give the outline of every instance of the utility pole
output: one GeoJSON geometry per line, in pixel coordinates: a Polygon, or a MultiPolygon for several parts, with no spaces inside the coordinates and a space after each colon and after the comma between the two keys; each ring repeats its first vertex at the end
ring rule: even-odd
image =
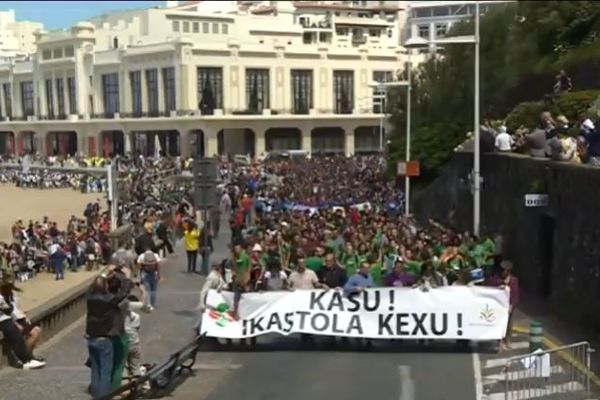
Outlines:
{"type": "Polygon", "coordinates": [[[110,164],[106,166],[107,170],[107,175],[108,191],[107,195],[110,208],[110,227],[111,231],[117,230],[118,224],[118,186],[117,182],[118,174],[116,160],[113,160],[110,164]]]}
{"type": "Polygon", "coordinates": [[[217,160],[214,158],[199,158],[194,161],[193,171],[194,177],[194,206],[197,211],[196,217],[202,221],[202,236],[203,240],[200,244],[202,250],[202,273],[208,274],[207,265],[209,261],[209,255],[206,249],[208,242],[208,236],[209,232],[207,231],[209,218],[208,211],[212,208],[218,206],[217,201],[216,189],[217,183],[217,160]]]}

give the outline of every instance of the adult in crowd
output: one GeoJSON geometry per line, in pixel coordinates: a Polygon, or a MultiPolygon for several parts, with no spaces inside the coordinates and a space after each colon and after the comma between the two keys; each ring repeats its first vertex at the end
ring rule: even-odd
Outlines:
{"type": "Polygon", "coordinates": [[[200,246],[200,232],[196,224],[192,220],[188,220],[183,223],[184,224],[183,233],[185,249],[187,257],[187,273],[196,273],[197,263],[197,258],[200,246]]]}
{"type": "Polygon", "coordinates": [[[156,308],[158,286],[163,280],[160,270],[161,257],[150,249],[147,249],[144,253],[139,256],[137,262],[140,266],[141,277],[141,281],[144,285],[149,296],[149,306],[150,312],[156,308]]]}
{"type": "Polygon", "coordinates": [[[122,335],[124,331],[123,313],[120,304],[126,298],[133,286],[130,280],[124,278],[119,274],[114,274],[114,267],[109,267],[107,274],[97,277],[90,287],[86,295],[87,312],[86,319],[86,335],[88,344],[89,364],[91,371],[90,393],[94,399],[98,399],[111,392],[114,369],[115,354],[114,343],[115,339],[122,335]],[[118,288],[116,293],[112,293],[109,289],[109,282],[115,279],[120,283],[113,286],[118,288]]]}
{"type": "Polygon", "coordinates": [[[456,283],[462,285],[483,284],[490,278],[497,255],[494,241],[489,237],[477,238],[433,221],[423,225],[402,215],[403,197],[392,185],[383,181],[381,164],[376,157],[339,158],[335,157],[314,157],[310,160],[274,160],[242,167],[232,164],[226,166],[228,178],[222,190],[231,194],[233,225],[238,225],[240,235],[233,235],[232,254],[228,261],[233,277],[229,289],[235,291],[233,313],[238,318],[239,303],[244,293],[258,290],[313,289],[317,288],[344,289],[348,293],[371,287],[413,287],[428,291],[456,283]],[[256,216],[249,221],[245,220],[246,211],[241,202],[254,203],[256,216]],[[400,207],[390,207],[393,202],[400,207]]]}
{"type": "Polygon", "coordinates": [[[8,349],[12,350],[15,359],[17,363],[21,368],[26,370],[43,368],[46,364],[44,358],[33,356],[33,351],[38,341],[41,334],[41,328],[33,324],[19,308],[17,299],[14,292],[21,290],[14,286],[14,280],[8,275],[3,275],[0,285],[0,331],[2,333],[8,349]]]}
{"type": "Polygon", "coordinates": [[[495,147],[497,151],[504,152],[509,152],[513,150],[515,142],[511,135],[508,134],[506,126],[501,126],[499,132],[495,138],[495,147]]]}
{"type": "Polygon", "coordinates": [[[501,262],[501,270],[500,274],[493,277],[490,283],[494,286],[504,289],[510,289],[509,308],[509,316],[506,336],[500,345],[506,349],[511,349],[511,341],[513,322],[513,317],[515,309],[519,302],[520,296],[519,282],[517,277],[514,276],[512,272],[513,267],[511,261],[505,260],[501,262]]]}

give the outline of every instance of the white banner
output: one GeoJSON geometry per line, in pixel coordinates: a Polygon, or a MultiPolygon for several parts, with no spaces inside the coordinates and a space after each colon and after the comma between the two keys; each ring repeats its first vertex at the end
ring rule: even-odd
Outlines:
{"type": "Polygon", "coordinates": [[[347,297],[342,291],[305,290],[252,293],[243,293],[239,306],[237,321],[233,315],[233,292],[210,291],[207,298],[207,308],[202,319],[202,332],[212,337],[229,338],[245,338],[270,333],[286,335],[296,333],[381,339],[444,339],[499,340],[505,336],[508,321],[509,291],[486,287],[442,287],[426,291],[410,288],[384,288],[368,289],[361,293],[347,297]]]}

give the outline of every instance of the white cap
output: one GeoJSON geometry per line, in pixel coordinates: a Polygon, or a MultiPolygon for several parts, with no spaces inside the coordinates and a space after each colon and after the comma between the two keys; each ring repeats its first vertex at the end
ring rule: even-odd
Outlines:
{"type": "Polygon", "coordinates": [[[582,124],[582,126],[590,130],[594,130],[595,128],[595,126],[593,122],[588,118],[582,124]]]}
{"type": "Polygon", "coordinates": [[[252,251],[255,252],[261,252],[263,251],[261,246],[259,246],[261,245],[257,243],[253,246],[252,251]]]}

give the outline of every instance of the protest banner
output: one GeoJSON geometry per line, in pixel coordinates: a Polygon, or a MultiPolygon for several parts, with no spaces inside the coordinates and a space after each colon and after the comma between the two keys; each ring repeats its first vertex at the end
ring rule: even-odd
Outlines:
{"type": "Polygon", "coordinates": [[[381,288],[369,289],[357,294],[346,296],[343,291],[303,290],[243,294],[239,307],[237,321],[233,315],[233,292],[210,291],[207,298],[207,309],[203,315],[202,330],[207,336],[225,338],[246,338],[271,333],[286,335],[295,333],[380,339],[442,339],[499,340],[505,336],[508,318],[509,298],[508,290],[484,287],[442,287],[426,291],[410,288],[381,288]]]}

